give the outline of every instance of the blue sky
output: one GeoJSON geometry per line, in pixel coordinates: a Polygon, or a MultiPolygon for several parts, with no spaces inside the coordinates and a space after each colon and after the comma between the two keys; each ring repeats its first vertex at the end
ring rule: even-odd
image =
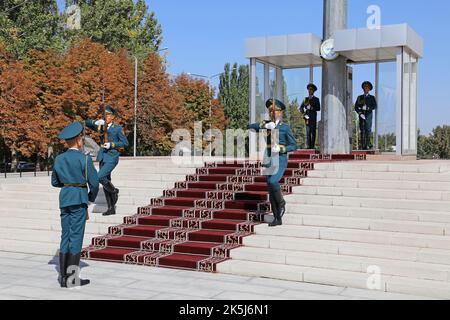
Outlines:
{"type": "MultiPolygon", "coordinates": [[[[322,36],[322,0],[281,0],[277,1],[261,0],[229,0],[225,1],[195,0],[188,1],[178,0],[147,0],[150,10],[154,11],[163,28],[164,46],[169,48],[169,71],[174,74],[186,72],[208,75],[213,75],[221,72],[225,63],[230,62],[247,63],[244,54],[244,40],[248,37],[310,32],[322,36]]],[[[367,7],[374,4],[382,7],[382,25],[390,24],[407,23],[425,39],[425,55],[420,65],[419,100],[419,126],[423,132],[429,132],[437,125],[450,124],[450,101],[444,97],[450,83],[450,60],[448,56],[450,49],[450,41],[448,20],[450,16],[450,0],[413,1],[409,0],[349,0],[349,28],[365,27],[367,18],[367,7]]],[[[371,72],[366,68],[362,67],[357,78],[372,77],[371,72]]]]}

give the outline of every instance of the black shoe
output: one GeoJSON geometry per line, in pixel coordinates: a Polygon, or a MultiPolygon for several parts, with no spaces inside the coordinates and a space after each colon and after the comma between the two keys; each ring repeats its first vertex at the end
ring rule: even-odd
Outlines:
{"type": "Polygon", "coordinates": [[[85,286],[89,284],[90,284],[90,280],[86,279],[80,279],[79,276],[79,272],[80,268],[79,267],[81,255],[80,253],[79,253],[75,255],[71,254],[68,254],[68,270],[71,269],[69,273],[69,271],[67,271],[67,287],[69,288],[85,286]],[[73,268],[75,268],[78,270],[73,270],[73,268]]]}
{"type": "Polygon", "coordinates": [[[277,218],[275,218],[269,225],[269,227],[274,227],[283,225],[282,224],[282,220],[277,218]]]}
{"type": "Polygon", "coordinates": [[[60,274],[60,278],[59,280],[61,288],[67,288],[67,268],[68,258],[68,254],[59,253],[59,262],[60,274]]]}

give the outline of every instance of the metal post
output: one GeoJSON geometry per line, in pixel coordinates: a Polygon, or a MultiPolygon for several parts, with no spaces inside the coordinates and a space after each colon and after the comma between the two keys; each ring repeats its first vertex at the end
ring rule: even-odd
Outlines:
{"type": "MultiPolygon", "coordinates": [[[[346,100],[346,86],[347,62],[345,57],[341,56],[333,61],[324,61],[322,69],[323,78],[322,89],[323,112],[322,113],[323,131],[320,138],[323,153],[334,154],[346,154],[350,153],[350,136],[351,132],[347,129],[347,119],[352,115],[347,113],[346,100]]],[[[334,31],[347,28],[347,14],[348,0],[324,0],[324,24],[323,36],[324,40],[332,39],[334,31]]]]}
{"type": "MultiPolygon", "coordinates": [[[[211,78],[209,78],[208,82],[209,100],[209,131],[211,138],[212,136],[212,93],[211,82],[211,78]]],[[[209,154],[210,157],[212,157],[212,146],[211,146],[209,154]]]]}
{"type": "MultiPolygon", "coordinates": [[[[375,130],[374,145],[374,149],[379,151],[379,110],[380,109],[375,110],[375,130]]],[[[376,62],[375,67],[375,96],[377,101],[379,101],[379,95],[380,91],[379,86],[379,77],[380,67],[378,62],[376,62]]]]}
{"type": "Polygon", "coordinates": [[[133,155],[135,159],[137,156],[137,104],[138,84],[138,59],[135,55],[135,83],[134,102],[134,148],[133,155]]]}

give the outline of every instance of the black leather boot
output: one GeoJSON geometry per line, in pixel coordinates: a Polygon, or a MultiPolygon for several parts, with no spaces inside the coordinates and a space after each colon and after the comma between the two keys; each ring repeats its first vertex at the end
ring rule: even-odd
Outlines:
{"type": "Polygon", "coordinates": [[[281,219],[280,218],[278,208],[278,204],[276,201],[275,194],[272,192],[269,193],[269,198],[271,205],[274,218],[274,219],[269,225],[269,227],[273,227],[281,225],[280,224],[281,219]]]}
{"type": "Polygon", "coordinates": [[[84,286],[90,284],[90,280],[84,279],[80,279],[78,275],[80,270],[79,267],[81,255],[80,253],[79,253],[75,255],[71,254],[68,254],[68,258],[67,285],[68,288],[71,288],[79,286],[84,286]],[[78,272],[75,272],[77,271],[72,269],[77,268],[78,272]],[[69,271],[70,268],[70,273],[69,271]]]}
{"type": "Polygon", "coordinates": [[[108,209],[107,211],[103,213],[103,216],[109,216],[114,215],[116,214],[114,202],[114,195],[105,189],[104,189],[106,201],[107,201],[108,209]]]}
{"type": "Polygon", "coordinates": [[[285,208],[286,203],[285,201],[281,190],[278,191],[274,193],[274,198],[278,206],[279,225],[282,225],[282,219],[286,211],[285,208]]]}
{"type": "Polygon", "coordinates": [[[64,253],[65,254],[61,253],[59,255],[59,259],[60,279],[60,284],[61,288],[67,288],[67,268],[68,258],[68,254],[64,253]]]}
{"type": "Polygon", "coordinates": [[[112,196],[112,205],[114,206],[116,205],[118,201],[119,189],[115,188],[115,187],[109,180],[108,183],[104,185],[103,186],[106,195],[106,192],[110,193],[112,196]]]}

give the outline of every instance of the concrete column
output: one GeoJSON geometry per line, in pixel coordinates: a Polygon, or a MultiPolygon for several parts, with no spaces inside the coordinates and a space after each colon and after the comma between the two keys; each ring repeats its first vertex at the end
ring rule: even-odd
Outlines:
{"type": "MultiPolygon", "coordinates": [[[[349,154],[351,151],[350,141],[351,133],[348,128],[347,121],[348,117],[351,117],[346,106],[347,76],[347,65],[345,57],[341,56],[333,61],[324,61],[322,69],[322,100],[323,104],[322,117],[322,129],[320,135],[320,140],[322,153],[331,154],[349,154]]],[[[323,34],[324,40],[330,39],[335,30],[347,29],[347,9],[348,5],[347,0],[324,0],[324,27],[323,34]]]]}

